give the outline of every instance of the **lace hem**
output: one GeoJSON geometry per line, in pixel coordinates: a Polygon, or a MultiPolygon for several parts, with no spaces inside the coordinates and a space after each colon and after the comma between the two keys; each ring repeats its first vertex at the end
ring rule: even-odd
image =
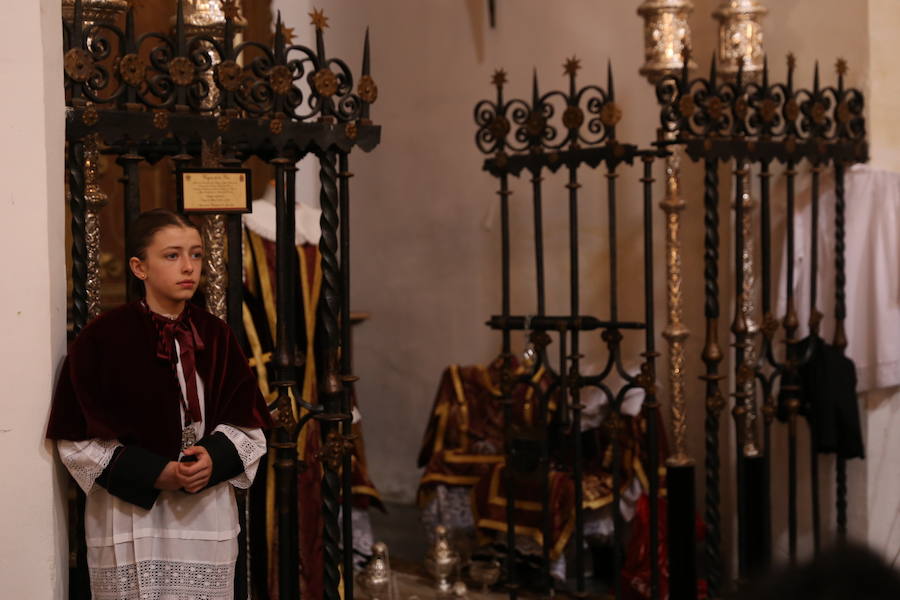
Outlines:
{"type": "Polygon", "coordinates": [[[91,590],[94,600],[232,600],[233,596],[234,562],[223,564],[158,560],[146,560],[134,564],[115,567],[90,569],[91,590]]]}
{"type": "Polygon", "coordinates": [[[90,439],[92,440],[76,441],[62,440],[58,441],[57,446],[62,462],[74,479],[85,493],[90,493],[95,481],[107,467],[117,447],[121,445],[117,440],[110,440],[90,439]]]}
{"type": "Polygon", "coordinates": [[[244,467],[244,472],[228,481],[236,488],[245,489],[249,488],[255,476],[260,459],[266,452],[266,441],[260,429],[247,430],[223,424],[216,427],[215,431],[223,433],[232,443],[236,449],[244,467]]]}

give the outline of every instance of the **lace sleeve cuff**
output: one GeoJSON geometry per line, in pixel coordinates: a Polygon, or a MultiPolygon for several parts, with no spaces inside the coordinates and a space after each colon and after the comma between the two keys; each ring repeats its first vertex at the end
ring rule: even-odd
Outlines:
{"type": "Polygon", "coordinates": [[[108,466],[117,448],[122,445],[116,440],[90,439],[80,441],[58,440],[57,446],[60,457],[64,465],[83,491],[87,494],[92,490],[97,479],[108,466]]]}
{"type": "Polygon", "coordinates": [[[232,486],[243,489],[249,488],[255,476],[259,463],[260,458],[266,453],[266,440],[262,430],[258,428],[248,429],[223,424],[216,427],[214,431],[223,434],[233,444],[243,466],[243,471],[228,480],[232,486]]]}

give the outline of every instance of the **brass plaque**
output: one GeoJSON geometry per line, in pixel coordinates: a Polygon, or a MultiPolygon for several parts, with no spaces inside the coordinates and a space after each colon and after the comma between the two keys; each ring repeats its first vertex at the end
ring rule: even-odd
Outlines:
{"type": "Polygon", "coordinates": [[[188,214],[243,213],[250,212],[251,194],[250,169],[207,169],[183,169],[178,171],[178,207],[181,212],[188,214]]]}

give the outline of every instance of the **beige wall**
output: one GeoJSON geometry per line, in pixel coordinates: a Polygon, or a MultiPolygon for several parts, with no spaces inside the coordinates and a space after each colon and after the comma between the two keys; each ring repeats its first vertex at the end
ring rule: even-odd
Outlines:
{"type": "Polygon", "coordinates": [[[869,0],[868,26],[869,31],[868,46],[870,68],[868,105],[870,122],[869,133],[873,166],[887,170],[900,171],[900,66],[897,61],[897,37],[900,30],[900,6],[893,0],[869,0]]]}
{"type": "Polygon", "coordinates": [[[65,598],[67,569],[67,534],[64,503],[64,485],[52,446],[43,440],[50,402],[51,390],[65,346],[65,305],[63,171],[64,123],[59,0],[9,3],[0,22],[0,68],[7,83],[0,97],[0,170],[4,184],[0,204],[0,272],[4,280],[0,303],[0,380],[4,381],[0,401],[0,468],[5,486],[0,498],[0,531],[4,531],[0,552],[0,589],[6,598],[65,598]]]}

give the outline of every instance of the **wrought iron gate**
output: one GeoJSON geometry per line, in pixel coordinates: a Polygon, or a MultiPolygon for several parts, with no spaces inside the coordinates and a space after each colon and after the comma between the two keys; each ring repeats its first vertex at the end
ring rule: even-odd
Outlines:
{"type": "MultiPolygon", "coordinates": [[[[799,369],[810,360],[816,347],[826,342],[819,335],[824,316],[817,308],[820,178],[825,168],[833,169],[835,193],[834,240],[834,278],[835,305],[833,346],[843,352],[847,344],[844,323],[846,312],[845,267],[845,170],[850,164],[867,161],[862,92],[844,87],[845,61],[837,60],[837,86],[821,88],[817,63],[812,89],[799,89],[794,86],[795,58],[789,55],[786,82],[771,84],[767,62],[758,81],[748,80],[739,71],[735,81],[720,81],[713,58],[709,78],[689,79],[687,72],[665,78],[657,86],[663,130],[677,134],[669,145],[683,145],[690,159],[704,163],[705,285],[707,332],[703,356],[707,368],[706,471],[706,564],[710,593],[714,598],[724,590],[719,503],[719,414],[725,405],[719,388],[721,355],[715,327],[720,315],[719,259],[719,161],[734,161],[734,304],[731,328],[734,354],[734,416],[737,445],[738,548],[739,580],[751,579],[771,564],[772,530],[771,440],[780,404],[786,414],[789,470],[787,499],[790,561],[797,560],[797,430],[801,407],[799,369]],[[809,342],[803,350],[799,330],[798,308],[794,300],[795,192],[799,165],[809,164],[811,191],[809,342]],[[779,320],[773,300],[775,288],[772,275],[771,168],[775,162],[784,164],[786,223],[785,313],[779,320]],[[760,232],[762,282],[760,315],[756,314],[751,270],[746,263],[753,258],[753,233],[760,232]],[[746,199],[754,167],[758,168],[760,207],[758,224],[754,224],[746,199]],[[785,353],[776,352],[778,328],[784,328],[785,353]],[[762,444],[755,419],[762,413],[762,444]],[[749,325],[760,322],[759,335],[749,325]]],[[[847,514],[846,460],[839,455],[836,464],[836,530],[840,540],[846,538],[847,514]]],[[[810,463],[814,548],[818,554],[821,534],[818,450],[813,436],[810,463]]],[[[805,415],[813,430],[812,414],[805,415]]]]}
{"type": "MultiPolygon", "coordinates": [[[[618,466],[623,463],[618,431],[621,427],[623,399],[629,391],[640,388],[646,393],[642,410],[646,424],[645,447],[650,500],[651,561],[657,564],[659,489],[658,405],[655,395],[656,367],[653,284],[653,163],[665,151],[622,143],[616,138],[616,125],[623,114],[616,100],[611,66],[606,88],[595,85],[578,86],[575,79],[581,63],[575,57],[565,62],[568,90],[540,93],[535,73],[531,101],[504,98],[505,72],[495,72],[496,100],[484,100],[475,105],[476,143],[481,151],[490,156],[483,167],[500,182],[502,313],[491,317],[488,326],[501,332],[504,367],[501,373],[504,425],[507,430],[505,484],[507,503],[505,585],[512,599],[519,593],[515,565],[517,515],[515,492],[517,479],[525,478],[539,465],[542,482],[542,593],[551,593],[553,586],[550,574],[551,522],[549,495],[551,468],[569,472],[574,486],[574,595],[585,595],[584,510],[581,389],[595,386],[606,398],[610,411],[605,426],[610,429],[613,460],[612,506],[619,506],[622,485],[618,466]],[[590,174],[602,169],[607,182],[609,313],[604,319],[583,311],[579,298],[583,280],[579,264],[579,191],[585,170],[590,174]],[[642,282],[645,318],[641,322],[620,320],[617,224],[617,180],[625,165],[642,164],[643,216],[643,275],[628,277],[626,283],[642,282]],[[542,175],[562,170],[568,174],[569,314],[546,315],[542,175]],[[510,314],[510,176],[518,176],[530,173],[535,246],[536,308],[533,316],[510,314]],[[541,408],[534,435],[514,421],[511,394],[513,384],[531,385],[541,408]],[[511,332],[528,330],[536,358],[530,372],[516,378],[512,366],[511,332]],[[582,335],[598,331],[608,351],[602,368],[596,373],[583,373],[581,347],[582,335]],[[640,374],[629,373],[623,363],[622,341],[626,335],[643,335],[644,345],[640,374]],[[552,460],[548,430],[556,426],[571,443],[573,454],[570,461],[552,460]],[[547,392],[534,383],[534,374],[543,367],[553,378],[547,392]],[[558,342],[558,359],[554,368],[548,356],[552,333],[558,342]],[[625,382],[620,389],[612,390],[609,383],[615,374],[625,382]],[[558,395],[560,407],[554,415],[550,408],[552,395],[558,395]]],[[[624,555],[624,524],[618,510],[614,510],[614,572],[621,571],[624,555]]],[[[660,574],[655,569],[651,585],[658,590],[660,574]]],[[[615,583],[617,598],[621,592],[618,576],[615,583]]]]}
{"type": "MultiPolygon", "coordinates": [[[[200,163],[206,167],[236,167],[255,155],[270,164],[276,184],[277,240],[277,327],[274,357],[279,395],[271,406],[277,425],[268,442],[276,455],[280,599],[299,598],[299,572],[297,513],[297,433],[311,417],[320,421],[323,435],[323,501],[325,569],[325,598],[337,600],[341,583],[345,599],[353,597],[352,544],[340,542],[352,538],[350,500],[350,388],[355,378],[350,373],[349,348],[349,207],[349,156],[354,147],[370,152],[379,142],[381,128],[370,121],[370,109],[378,90],[370,74],[368,34],[365,41],[362,69],[356,87],[352,71],[342,59],[326,54],[324,30],[328,23],[320,10],[312,14],[316,32],[315,49],[293,44],[285,36],[279,15],[272,44],[236,40],[235,3],[224,2],[224,21],[215,28],[191,32],[184,21],[184,0],[177,0],[175,26],[172,33],[135,32],[133,7],[126,13],[124,28],[86,13],[82,0],[75,0],[73,18],[63,22],[65,60],[67,172],[72,238],[72,322],[75,335],[100,311],[99,228],[98,212],[106,199],[95,178],[99,154],[114,156],[122,171],[125,231],[141,211],[139,163],[171,158],[175,170],[200,163]],[[293,336],[299,303],[291,291],[295,287],[294,209],[297,162],[307,154],[316,155],[321,186],[323,290],[318,309],[317,359],[321,366],[319,403],[309,405],[300,395],[298,367],[305,359],[293,336]],[[298,405],[309,411],[298,421],[294,415],[298,405]]],[[[203,225],[206,241],[207,307],[242,336],[242,244],[240,215],[211,215],[203,225]]],[[[86,597],[82,524],[74,530],[72,597],[86,597]]],[[[241,535],[236,592],[241,599],[250,597],[246,533],[241,535]]],[[[241,497],[242,531],[247,532],[246,499],[241,497]]],[[[76,524],[81,522],[83,502],[70,512],[76,524]]]]}
{"type": "MultiPolygon", "coordinates": [[[[506,441],[507,548],[516,548],[515,480],[539,466],[543,483],[543,592],[550,592],[550,528],[548,490],[551,461],[546,429],[554,424],[575,440],[572,463],[553,467],[570,470],[575,492],[575,595],[585,594],[583,482],[579,390],[598,385],[609,398],[612,428],[620,415],[622,395],[630,388],[644,387],[650,507],[650,598],[661,598],[662,565],[659,554],[668,554],[668,594],[674,598],[698,598],[698,575],[706,581],[710,598],[717,598],[765,571],[772,563],[772,521],[771,443],[780,406],[787,426],[789,476],[787,498],[790,560],[797,560],[798,464],[797,431],[801,405],[799,371],[824,341],[819,334],[824,315],[817,309],[818,229],[821,177],[825,169],[833,169],[835,194],[834,248],[835,332],[831,344],[842,352],[846,349],[845,230],[845,170],[851,164],[867,160],[862,92],[844,87],[845,61],[837,61],[837,86],[821,88],[817,65],[812,90],[794,87],[795,59],[789,56],[786,82],[771,84],[767,65],[757,82],[738,73],[735,81],[720,81],[714,59],[709,78],[690,79],[686,65],[681,75],[664,76],[656,85],[662,124],[654,151],[618,143],[614,129],[621,113],[615,101],[611,71],[605,90],[597,86],[576,87],[577,59],[567,60],[568,90],[540,94],[535,76],[531,101],[504,98],[505,72],[495,72],[496,99],[476,104],[477,147],[489,156],[483,167],[500,182],[502,312],[487,323],[502,334],[504,418],[509,434],[506,441]],[[696,544],[693,461],[686,450],[686,421],[684,400],[673,403],[674,453],[666,462],[667,533],[665,546],[660,544],[656,379],[653,312],[653,262],[652,167],[655,158],[679,152],[682,146],[691,160],[704,163],[704,275],[706,334],[702,354],[706,381],[704,548],[702,566],[695,559],[696,544]],[[721,548],[720,475],[720,414],[727,405],[720,382],[729,378],[720,368],[726,356],[718,340],[721,293],[719,271],[720,203],[719,162],[734,161],[734,263],[732,332],[734,397],[739,572],[735,582],[728,582],[721,548]],[[578,257],[579,170],[604,168],[608,183],[610,314],[606,321],[584,314],[579,302],[580,276],[578,257]],[[617,311],[616,177],[620,166],[638,159],[644,164],[644,322],[620,322],[617,311]],[[570,314],[546,316],[543,240],[542,172],[568,171],[570,314]],[[534,215],[536,316],[510,314],[510,176],[531,175],[532,210],[534,215]],[[812,204],[809,342],[802,346],[794,295],[795,191],[799,165],[809,164],[812,204]],[[772,249],[773,244],[771,181],[775,162],[784,164],[786,215],[786,314],[775,318],[772,249]],[[542,406],[536,437],[516,427],[510,391],[515,384],[531,385],[542,406]],[[597,374],[581,373],[580,334],[600,330],[609,352],[606,366],[597,374]],[[512,367],[511,331],[527,330],[537,358],[530,373],[516,379],[512,367]],[[621,367],[621,339],[629,331],[644,331],[645,348],[640,376],[631,376],[621,367]],[[761,314],[756,316],[754,237],[758,231],[761,255],[761,314]],[[759,222],[752,219],[750,174],[758,168],[760,200],[759,222]],[[548,369],[554,381],[545,393],[530,378],[539,366],[548,369]],[[560,350],[556,370],[548,362],[549,333],[556,334],[560,350]],[[605,379],[616,370],[628,383],[616,394],[605,386],[605,379]],[[568,399],[557,416],[549,412],[549,396],[561,391],[568,399]],[[776,350],[778,329],[784,328],[785,352],[776,350]]],[[[679,241],[677,173],[667,163],[667,196],[661,205],[666,215],[669,309],[679,311],[669,324],[680,325],[682,250],[679,241]]],[[[847,518],[846,459],[838,455],[835,472],[837,536],[846,538],[847,518]]],[[[818,447],[809,448],[814,545],[817,554],[821,544],[818,447]]],[[[615,598],[622,598],[623,517],[615,509],[614,576],[615,598]]],[[[507,552],[505,584],[511,598],[518,594],[513,551],[507,552]]],[[[613,437],[614,506],[618,506],[620,454],[613,437]]],[[[683,381],[683,352],[681,361],[672,361],[670,381],[683,381]]],[[[684,333],[666,330],[668,342],[684,343],[684,333]]],[[[813,431],[812,414],[805,415],[813,431]]]]}

